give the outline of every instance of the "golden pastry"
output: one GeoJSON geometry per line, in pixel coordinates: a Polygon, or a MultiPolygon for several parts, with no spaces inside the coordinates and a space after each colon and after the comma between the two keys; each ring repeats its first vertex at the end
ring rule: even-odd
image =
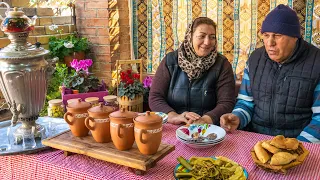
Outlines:
{"type": "Polygon", "coordinates": [[[299,141],[295,138],[286,138],[286,139],[285,143],[286,149],[291,150],[296,150],[299,146],[299,141]]]}
{"type": "Polygon", "coordinates": [[[289,163],[294,160],[298,157],[298,154],[291,154],[287,152],[279,152],[275,154],[271,157],[271,160],[270,165],[284,165],[289,163]]]}
{"type": "Polygon", "coordinates": [[[284,136],[282,135],[278,135],[272,139],[270,143],[272,145],[278,148],[286,149],[284,148],[286,148],[285,141],[286,140],[284,136]]]}
{"type": "Polygon", "coordinates": [[[267,140],[269,141],[265,141],[262,143],[262,147],[270,152],[274,154],[281,151],[280,149],[274,146],[273,146],[270,144],[271,140],[267,140]]]}
{"type": "Polygon", "coordinates": [[[271,158],[267,151],[262,147],[262,142],[260,141],[254,146],[254,150],[257,157],[262,163],[265,163],[271,158]]]}

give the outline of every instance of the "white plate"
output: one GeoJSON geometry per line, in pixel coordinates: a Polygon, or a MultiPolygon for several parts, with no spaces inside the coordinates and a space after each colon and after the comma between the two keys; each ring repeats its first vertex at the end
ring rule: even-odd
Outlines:
{"type": "Polygon", "coordinates": [[[176,137],[177,139],[182,142],[186,144],[191,144],[204,145],[217,144],[223,141],[225,138],[223,138],[217,141],[213,142],[212,141],[208,142],[198,142],[188,141],[184,140],[177,136],[176,137]]]}
{"type": "Polygon", "coordinates": [[[186,141],[189,139],[193,138],[192,137],[191,135],[196,132],[200,132],[200,136],[204,136],[205,138],[208,134],[215,133],[217,136],[218,137],[214,140],[210,140],[206,139],[203,141],[201,142],[215,142],[220,140],[226,136],[226,131],[222,128],[218,126],[210,124],[192,124],[188,127],[184,126],[179,127],[176,131],[176,135],[182,139],[186,141]]]}
{"type": "Polygon", "coordinates": [[[215,145],[220,143],[224,141],[224,137],[222,140],[215,143],[199,144],[201,143],[188,143],[184,141],[178,137],[177,138],[178,140],[188,146],[192,148],[199,149],[205,148],[209,148],[215,146],[215,145]]]}
{"type": "MultiPolygon", "coordinates": [[[[150,112],[160,116],[162,118],[163,124],[167,123],[168,117],[169,116],[165,113],[161,112],[150,112]]],[[[145,115],[145,111],[144,113],[140,113],[137,115],[145,115]]]]}

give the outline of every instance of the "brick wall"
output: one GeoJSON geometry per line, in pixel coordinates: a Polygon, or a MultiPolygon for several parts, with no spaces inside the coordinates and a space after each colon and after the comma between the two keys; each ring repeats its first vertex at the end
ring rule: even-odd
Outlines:
{"type": "Polygon", "coordinates": [[[101,79],[105,80],[106,84],[111,82],[111,73],[114,68],[116,60],[121,59],[131,59],[130,42],[129,13],[128,2],[129,0],[77,0],[76,3],[77,30],[82,37],[87,37],[92,43],[91,52],[88,56],[94,60],[92,72],[101,79]]]}

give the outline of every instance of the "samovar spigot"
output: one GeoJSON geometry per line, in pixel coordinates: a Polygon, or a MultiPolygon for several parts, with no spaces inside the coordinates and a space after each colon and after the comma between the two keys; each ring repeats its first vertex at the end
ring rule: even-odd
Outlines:
{"type": "Polygon", "coordinates": [[[8,103],[10,111],[11,111],[12,115],[11,121],[11,125],[12,127],[16,125],[17,123],[19,114],[23,112],[23,108],[24,109],[22,105],[20,104],[17,105],[15,101],[14,102],[14,99],[12,103],[8,103]]]}

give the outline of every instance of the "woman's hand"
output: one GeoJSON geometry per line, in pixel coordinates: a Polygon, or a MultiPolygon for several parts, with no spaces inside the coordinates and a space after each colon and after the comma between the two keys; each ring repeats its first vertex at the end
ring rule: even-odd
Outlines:
{"type": "Polygon", "coordinates": [[[186,117],[186,113],[188,112],[185,112],[181,114],[176,114],[178,113],[171,111],[173,112],[169,112],[168,115],[168,122],[172,124],[178,125],[182,123],[187,123],[188,121],[186,117]]]}
{"type": "Polygon", "coordinates": [[[213,121],[210,116],[206,115],[203,115],[201,118],[193,122],[195,124],[213,124],[213,121]]]}
{"type": "Polygon", "coordinates": [[[199,120],[201,117],[201,116],[193,112],[184,112],[180,114],[178,114],[175,112],[169,112],[168,115],[168,122],[174,124],[178,125],[179,124],[183,123],[187,124],[191,124],[195,121],[199,120]]]}

